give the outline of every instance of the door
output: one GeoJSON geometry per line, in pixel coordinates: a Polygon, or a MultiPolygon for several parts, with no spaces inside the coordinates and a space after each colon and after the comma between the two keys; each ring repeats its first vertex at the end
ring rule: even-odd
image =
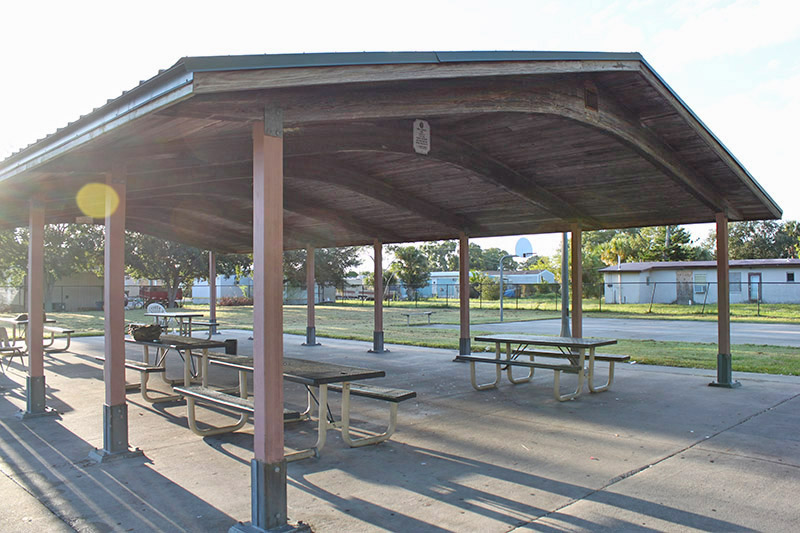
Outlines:
{"type": "Polygon", "coordinates": [[[761,273],[748,273],[748,281],[749,301],[761,301],[761,273]]]}
{"type": "Polygon", "coordinates": [[[676,295],[676,303],[680,305],[688,305],[692,298],[693,276],[692,271],[686,270],[680,270],[676,272],[676,284],[677,288],[676,295]]]}

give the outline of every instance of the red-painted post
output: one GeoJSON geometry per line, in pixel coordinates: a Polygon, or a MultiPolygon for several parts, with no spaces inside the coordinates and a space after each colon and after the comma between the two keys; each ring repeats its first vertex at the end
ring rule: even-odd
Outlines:
{"type": "Polygon", "coordinates": [[[287,521],[286,480],[286,462],[284,456],[283,402],[283,267],[283,122],[281,109],[265,109],[265,120],[253,124],[253,208],[254,312],[254,458],[251,464],[251,512],[252,526],[267,530],[284,526],[287,521]]]}
{"type": "Polygon", "coordinates": [[[212,335],[217,334],[217,328],[216,324],[217,320],[217,297],[216,280],[217,276],[216,271],[216,255],[214,251],[209,251],[209,276],[208,280],[209,292],[209,304],[210,308],[209,313],[210,331],[212,335]]]}
{"type": "Polygon", "coordinates": [[[384,292],[383,281],[382,250],[382,243],[376,240],[373,242],[374,254],[374,319],[373,348],[368,352],[375,353],[383,353],[388,352],[384,345],[383,316],[383,296],[384,292]]]}
{"type": "Polygon", "coordinates": [[[99,461],[105,461],[122,455],[142,453],[138,449],[130,450],[128,442],[128,419],[125,384],[125,343],[124,272],[126,197],[126,175],[124,167],[115,164],[106,178],[104,271],[104,301],[105,355],[104,369],[105,399],[103,407],[103,449],[90,452],[90,458],[99,461]]]}
{"type": "Polygon", "coordinates": [[[460,327],[459,355],[469,355],[471,351],[469,301],[470,303],[469,264],[469,239],[463,232],[459,237],[459,267],[460,327]]]}
{"type": "Polygon", "coordinates": [[[56,413],[46,406],[45,392],[46,388],[45,382],[43,356],[44,294],[44,237],[45,211],[43,199],[39,197],[33,197],[29,205],[29,232],[27,306],[28,319],[26,337],[29,358],[28,373],[26,380],[26,410],[19,412],[18,416],[22,419],[56,413]]]}
{"type": "Polygon", "coordinates": [[[728,218],[725,213],[716,213],[717,256],[718,344],[717,380],[708,385],[717,387],[730,388],[740,387],[741,383],[732,379],[732,362],[730,332],[730,299],[729,276],[729,241],[728,218]]]}
{"type": "Polygon", "coordinates": [[[315,327],[315,287],[316,283],[315,276],[315,248],[310,246],[307,249],[306,270],[307,300],[307,328],[306,341],[302,344],[305,346],[317,346],[321,344],[316,342],[315,327]]]}

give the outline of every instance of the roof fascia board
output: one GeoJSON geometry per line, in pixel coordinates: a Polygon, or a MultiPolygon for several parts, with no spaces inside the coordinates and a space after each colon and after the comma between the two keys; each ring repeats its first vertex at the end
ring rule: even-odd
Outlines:
{"type": "Polygon", "coordinates": [[[778,220],[782,215],[782,210],[770,195],[765,191],[744,166],[681,98],[677,94],[644,58],[640,58],[641,63],[645,70],[642,71],[646,78],[652,75],[651,83],[664,97],[674,100],[673,106],[683,112],[684,118],[690,124],[694,124],[697,131],[708,143],[712,150],[716,151],[731,169],[737,169],[741,180],[773,213],[778,220]]]}
{"type": "Polygon", "coordinates": [[[504,51],[447,51],[443,52],[429,51],[421,52],[372,52],[295,54],[187,57],[180,60],[175,66],[183,66],[188,72],[200,72],[277,69],[282,68],[331,67],[371,65],[422,64],[469,62],[547,61],[644,61],[639,53],[572,52],[504,51]]]}
{"type": "Polygon", "coordinates": [[[193,91],[193,73],[173,67],[85,116],[66,127],[10,157],[0,164],[0,183],[18,174],[35,168],[70,150],[74,149],[102,134],[107,133],[124,124],[189,97],[193,91]]]}

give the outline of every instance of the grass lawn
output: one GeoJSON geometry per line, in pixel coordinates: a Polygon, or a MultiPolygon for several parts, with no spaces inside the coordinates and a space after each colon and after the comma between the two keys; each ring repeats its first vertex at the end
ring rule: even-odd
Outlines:
{"type": "MultiPolygon", "coordinates": [[[[433,311],[432,324],[458,325],[460,311],[455,307],[416,305],[412,302],[394,303],[384,309],[384,337],[386,343],[414,345],[457,350],[459,343],[459,328],[430,328],[408,327],[404,311],[433,311]]],[[[621,340],[610,350],[616,353],[626,354],[639,363],[646,364],[712,369],[716,367],[716,344],[631,340],[621,340]]],[[[316,331],[318,336],[358,340],[371,342],[373,335],[373,307],[371,302],[344,304],[320,305],[316,307],[316,331]]],[[[735,345],[733,349],[733,370],[740,371],[779,374],[800,375],[800,348],[775,346],[735,345]]],[[[104,334],[102,311],[47,313],[60,326],[74,329],[77,336],[100,335],[104,334]]],[[[241,329],[252,329],[252,306],[217,308],[217,318],[224,328],[241,329]]],[[[306,309],[304,305],[285,305],[284,310],[284,330],[288,333],[304,335],[306,331],[306,309]]],[[[503,310],[506,322],[559,317],[555,310],[517,309],[509,305],[503,310]]],[[[485,307],[471,307],[470,314],[473,336],[490,332],[480,330],[480,324],[498,322],[498,309],[485,307]]],[[[144,310],[128,310],[125,322],[150,323],[152,319],[144,316],[144,310]]],[[[602,317],[644,318],[635,308],[617,313],[607,313],[605,304],[602,317]]],[[[688,319],[687,315],[652,313],[648,318],[673,318],[688,319]]],[[[201,312],[208,316],[208,306],[188,305],[187,310],[201,312]]],[[[427,318],[423,316],[411,316],[412,325],[427,324],[427,318]]],[[[488,345],[475,342],[474,351],[485,349],[488,345]]]]}

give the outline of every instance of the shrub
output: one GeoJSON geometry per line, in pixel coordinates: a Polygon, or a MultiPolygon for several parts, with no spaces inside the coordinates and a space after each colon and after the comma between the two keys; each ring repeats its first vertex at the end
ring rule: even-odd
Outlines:
{"type": "Polygon", "coordinates": [[[248,306],[253,305],[253,299],[246,297],[222,297],[217,300],[217,306],[248,306]]]}

